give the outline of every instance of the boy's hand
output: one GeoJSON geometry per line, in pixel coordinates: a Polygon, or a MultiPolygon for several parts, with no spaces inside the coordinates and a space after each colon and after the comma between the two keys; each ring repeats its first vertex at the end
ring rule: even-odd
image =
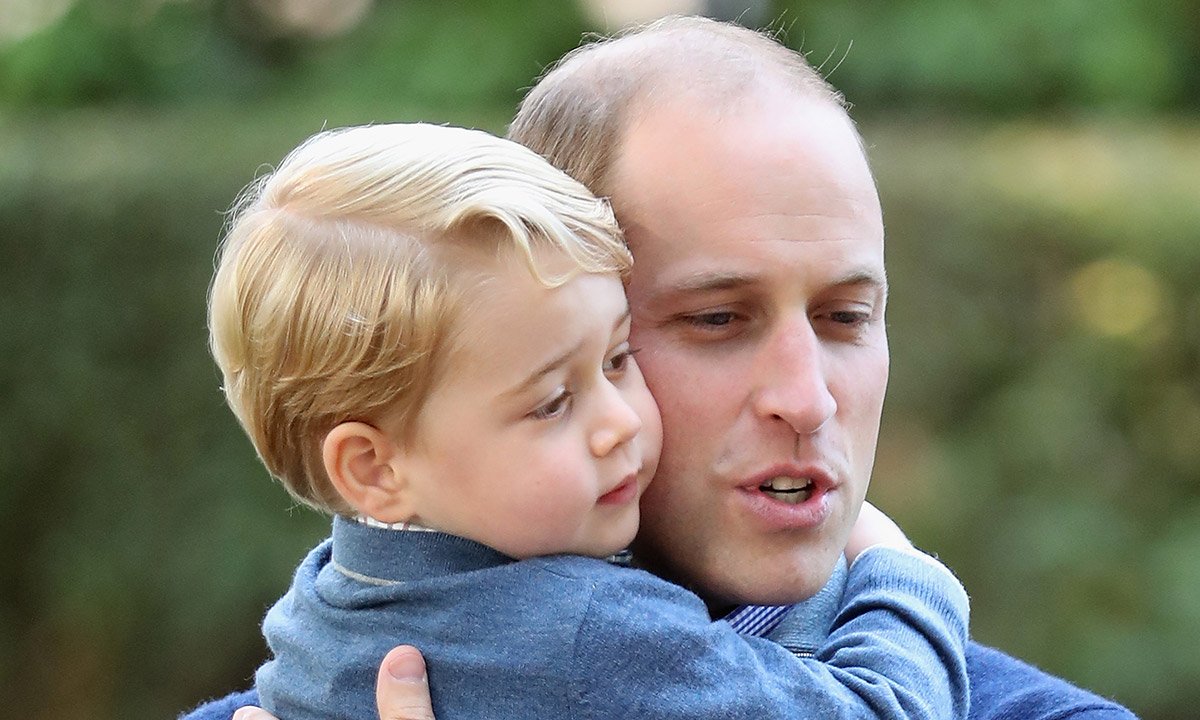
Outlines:
{"type": "MultiPolygon", "coordinates": [[[[434,720],[424,661],[419,651],[412,646],[399,646],[388,653],[382,662],[377,678],[377,703],[380,720],[434,720]]],[[[235,713],[232,720],[278,720],[274,716],[262,709],[253,707],[242,707],[235,713]]]]}
{"type": "Polygon", "coordinates": [[[897,524],[870,503],[864,502],[859,516],[851,531],[845,551],[846,559],[850,564],[868,547],[881,545],[905,551],[918,552],[897,524]]]}

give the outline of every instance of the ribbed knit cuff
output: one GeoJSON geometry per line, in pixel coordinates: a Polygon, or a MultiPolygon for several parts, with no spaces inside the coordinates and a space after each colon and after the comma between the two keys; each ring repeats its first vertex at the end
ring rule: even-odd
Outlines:
{"type": "Polygon", "coordinates": [[[918,550],[905,550],[877,544],[861,552],[850,566],[847,587],[847,595],[871,590],[896,591],[911,595],[941,614],[949,614],[962,617],[965,624],[969,611],[969,599],[964,587],[951,570],[935,558],[918,550]]]}

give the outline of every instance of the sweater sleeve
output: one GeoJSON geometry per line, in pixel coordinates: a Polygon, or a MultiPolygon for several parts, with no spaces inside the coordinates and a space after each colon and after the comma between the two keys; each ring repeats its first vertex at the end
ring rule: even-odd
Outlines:
{"type": "Polygon", "coordinates": [[[1138,720],[1133,712],[1115,702],[1078,687],[1000,651],[974,642],[969,642],[966,651],[972,692],[970,720],[1138,720]]]}
{"type": "Polygon", "coordinates": [[[968,611],[966,594],[951,573],[935,561],[891,550],[874,549],[862,555],[851,570],[843,607],[830,638],[814,658],[798,658],[770,641],[740,636],[725,622],[710,623],[705,608],[695,595],[641,573],[637,582],[606,583],[598,586],[576,644],[577,671],[585,689],[578,717],[602,718],[621,717],[680,719],[712,718],[779,719],[945,720],[965,718],[968,704],[964,652],[968,611]]]}
{"type": "Polygon", "coordinates": [[[827,642],[817,652],[813,659],[848,670],[857,693],[880,707],[890,707],[902,717],[941,718],[967,718],[969,707],[969,685],[965,654],[968,634],[968,598],[960,583],[944,565],[927,555],[874,546],[861,554],[851,566],[843,603],[827,642]]]}
{"type": "Polygon", "coordinates": [[[258,706],[260,702],[256,690],[252,689],[246,691],[233,693],[222,698],[207,701],[185,714],[180,716],[179,720],[231,720],[235,711],[241,707],[249,705],[258,706]]]}

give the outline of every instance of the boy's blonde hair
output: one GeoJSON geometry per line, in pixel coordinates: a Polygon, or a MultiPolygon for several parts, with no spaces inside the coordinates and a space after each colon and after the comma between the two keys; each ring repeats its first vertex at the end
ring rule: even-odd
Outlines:
{"type": "Polygon", "coordinates": [[[419,413],[452,347],[455,324],[475,283],[455,262],[465,248],[488,257],[514,252],[547,288],[566,282],[574,273],[626,273],[632,262],[607,203],[527,149],[484,132],[423,124],[392,124],[332,130],[315,135],[291,152],[276,171],[248,186],[237,203],[219,255],[209,298],[210,347],[223,375],[225,396],[269,471],[303,504],[344,515],[353,511],[331,485],[323,465],[321,446],[326,433],[343,421],[396,421],[403,442],[411,442],[419,413]],[[576,272],[548,276],[538,258],[546,252],[569,259],[576,272]]]}

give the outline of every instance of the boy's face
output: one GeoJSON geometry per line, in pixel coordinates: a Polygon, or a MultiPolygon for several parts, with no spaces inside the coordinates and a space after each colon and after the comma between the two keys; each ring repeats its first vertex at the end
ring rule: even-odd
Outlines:
{"type": "Polygon", "coordinates": [[[612,275],[580,274],[556,289],[543,288],[520,261],[506,258],[487,269],[458,325],[458,346],[451,352],[446,373],[423,408],[407,468],[418,523],[479,541],[516,558],[558,553],[606,556],[630,544],[639,524],[638,502],[657,465],[662,440],[659,413],[629,350],[629,312],[620,279],[612,275]]]}

